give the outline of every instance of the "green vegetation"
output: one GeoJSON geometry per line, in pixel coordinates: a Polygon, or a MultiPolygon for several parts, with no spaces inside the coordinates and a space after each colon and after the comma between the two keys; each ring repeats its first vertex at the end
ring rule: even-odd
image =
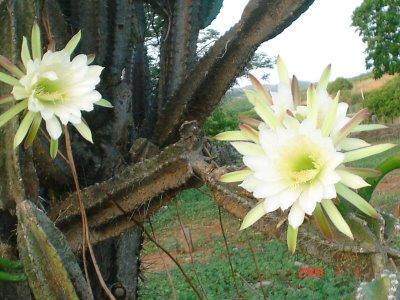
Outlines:
{"type": "Polygon", "coordinates": [[[353,25],[357,28],[362,39],[367,45],[367,53],[366,64],[367,68],[373,68],[373,73],[376,79],[387,73],[392,74],[400,72],[400,61],[399,57],[400,49],[400,27],[399,10],[400,0],[364,0],[362,4],[354,11],[352,18],[353,25]]]}
{"type": "Polygon", "coordinates": [[[238,114],[253,116],[252,106],[246,98],[238,97],[240,98],[231,98],[225,99],[207,120],[203,128],[207,136],[213,136],[224,131],[231,130],[236,130],[239,124],[238,119],[238,114]]]}
{"type": "Polygon", "coordinates": [[[371,72],[366,72],[350,78],[347,78],[349,81],[353,83],[358,81],[362,81],[364,80],[373,78],[373,73],[371,72]]]}
{"type": "Polygon", "coordinates": [[[332,82],[328,84],[327,90],[329,94],[336,94],[339,90],[342,92],[347,90],[351,90],[353,88],[353,84],[349,80],[342,77],[338,77],[332,82]]]}
{"type": "Polygon", "coordinates": [[[374,114],[384,121],[391,120],[395,118],[400,117],[400,77],[396,77],[389,81],[380,89],[370,92],[365,95],[365,106],[374,114]]]}
{"type": "MultiPolygon", "coordinates": [[[[337,275],[334,267],[328,266],[323,262],[298,252],[294,256],[289,253],[285,244],[275,240],[267,241],[264,236],[250,230],[239,232],[239,221],[223,211],[223,219],[233,263],[237,276],[237,281],[241,295],[246,299],[263,299],[262,292],[258,286],[259,280],[249,246],[249,240],[256,254],[257,263],[262,274],[262,281],[269,298],[278,299],[286,299],[309,298],[315,299],[338,298],[351,298],[353,292],[358,283],[354,276],[346,272],[337,275]],[[300,264],[323,268],[325,275],[321,278],[299,278],[298,273],[300,264]]],[[[208,238],[203,236],[195,241],[194,264],[197,273],[209,299],[232,299],[236,297],[236,293],[222,236],[218,226],[213,226],[213,230],[208,238]]],[[[203,188],[199,190],[191,189],[183,192],[163,211],[152,220],[158,239],[165,240],[164,245],[171,251],[176,250],[176,245],[167,237],[175,229],[179,229],[179,224],[176,217],[175,202],[177,202],[183,223],[193,228],[214,224],[218,225],[218,211],[216,205],[208,195],[207,189],[203,188]]],[[[140,296],[145,299],[170,299],[172,295],[172,289],[165,270],[154,272],[144,272],[145,279],[139,290],[140,296]]],[[[178,299],[196,299],[195,295],[176,267],[171,267],[170,272],[178,299]]],[[[200,286],[195,277],[190,263],[182,263],[188,261],[183,254],[178,254],[177,257],[196,286],[201,291],[200,286]]],[[[144,248],[143,256],[156,251],[155,247],[146,242],[144,248]]]]}
{"type": "Polygon", "coordinates": [[[214,136],[219,133],[226,131],[233,130],[237,129],[238,125],[238,121],[237,114],[233,113],[229,111],[225,111],[221,108],[217,108],[207,120],[203,128],[207,136],[214,136]]]}

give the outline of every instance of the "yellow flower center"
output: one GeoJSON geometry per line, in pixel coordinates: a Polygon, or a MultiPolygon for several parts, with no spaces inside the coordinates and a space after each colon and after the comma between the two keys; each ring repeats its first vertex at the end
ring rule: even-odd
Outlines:
{"type": "Polygon", "coordinates": [[[323,156],[319,147],[304,137],[301,137],[296,140],[296,143],[287,146],[280,154],[280,169],[284,171],[286,177],[291,181],[293,186],[311,183],[317,179],[320,173],[323,168],[324,162],[323,156]]]}
{"type": "Polygon", "coordinates": [[[290,163],[289,170],[289,177],[293,180],[294,184],[301,184],[310,182],[317,177],[321,170],[321,166],[315,156],[311,154],[302,153],[302,155],[298,156],[294,161],[290,163]]]}
{"type": "Polygon", "coordinates": [[[35,92],[34,93],[36,98],[41,101],[50,102],[63,101],[66,97],[66,93],[61,91],[61,86],[58,80],[52,80],[54,81],[45,78],[41,78],[38,82],[35,88],[35,92]]]}

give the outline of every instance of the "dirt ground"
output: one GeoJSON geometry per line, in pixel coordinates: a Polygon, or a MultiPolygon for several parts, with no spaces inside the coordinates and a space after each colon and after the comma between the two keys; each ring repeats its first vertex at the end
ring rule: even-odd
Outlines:
{"type": "Polygon", "coordinates": [[[352,92],[357,94],[363,92],[363,93],[380,88],[381,87],[388,81],[392,79],[395,76],[386,74],[380,78],[375,80],[376,79],[371,78],[360,81],[353,84],[353,87],[352,92]]]}
{"type": "MultiPolygon", "coordinates": [[[[194,246],[192,256],[196,258],[196,262],[206,261],[210,253],[210,249],[204,246],[200,247],[196,246],[196,243],[201,239],[203,246],[213,242],[213,237],[218,237],[222,235],[220,225],[218,220],[212,220],[209,225],[199,226],[201,225],[190,225],[192,242],[194,246]]],[[[170,252],[173,257],[179,257],[179,261],[187,263],[191,260],[187,243],[180,226],[179,226],[163,238],[158,238],[157,240],[162,246],[174,239],[176,245],[175,249],[170,252]]],[[[169,256],[160,250],[143,256],[141,262],[144,269],[149,272],[156,272],[174,267],[176,265],[169,256]]],[[[224,228],[227,232],[229,236],[229,229],[224,228]]],[[[236,227],[234,231],[238,231],[236,227]]]]}

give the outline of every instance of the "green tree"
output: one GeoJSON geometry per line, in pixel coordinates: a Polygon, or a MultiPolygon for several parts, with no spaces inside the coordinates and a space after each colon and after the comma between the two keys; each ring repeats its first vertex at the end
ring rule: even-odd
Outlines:
{"type": "Polygon", "coordinates": [[[379,78],[385,73],[393,74],[400,72],[400,0],[364,0],[362,4],[353,12],[352,21],[352,25],[356,27],[362,39],[367,45],[367,49],[366,66],[373,69],[374,78],[379,78]]]}
{"type": "Polygon", "coordinates": [[[400,77],[397,77],[392,80],[388,82],[381,88],[373,91],[365,95],[365,105],[369,110],[369,111],[377,116],[382,120],[392,120],[400,116],[400,91],[399,87],[400,83],[400,77]]]}
{"type": "Polygon", "coordinates": [[[333,82],[329,83],[328,87],[327,89],[329,94],[334,94],[338,92],[340,89],[340,91],[349,90],[353,88],[353,86],[351,82],[349,80],[342,77],[337,77],[333,82]]]}

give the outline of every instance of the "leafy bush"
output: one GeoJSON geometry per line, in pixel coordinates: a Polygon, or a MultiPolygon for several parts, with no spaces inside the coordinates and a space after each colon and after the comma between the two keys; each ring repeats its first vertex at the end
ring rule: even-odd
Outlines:
{"type": "Polygon", "coordinates": [[[230,112],[231,111],[226,111],[220,108],[217,108],[207,120],[204,126],[204,130],[207,136],[213,136],[219,133],[230,130],[234,130],[238,128],[238,119],[236,113],[230,112]]]}
{"type": "Polygon", "coordinates": [[[342,77],[338,77],[332,82],[328,84],[327,90],[329,94],[336,94],[340,89],[340,91],[351,90],[353,87],[352,83],[349,80],[342,77]]]}
{"type": "Polygon", "coordinates": [[[346,102],[347,103],[351,106],[352,105],[357,104],[362,102],[362,97],[361,93],[352,93],[352,91],[350,90],[341,90],[340,95],[340,101],[346,102]]]}
{"type": "Polygon", "coordinates": [[[368,108],[371,113],[375,115],[384,120],[391,120],[400,116],[400,77],[397,77],[387,82],[381,89],[369,92],[365,96],[365,101],[364,105],[368,108]]]}

